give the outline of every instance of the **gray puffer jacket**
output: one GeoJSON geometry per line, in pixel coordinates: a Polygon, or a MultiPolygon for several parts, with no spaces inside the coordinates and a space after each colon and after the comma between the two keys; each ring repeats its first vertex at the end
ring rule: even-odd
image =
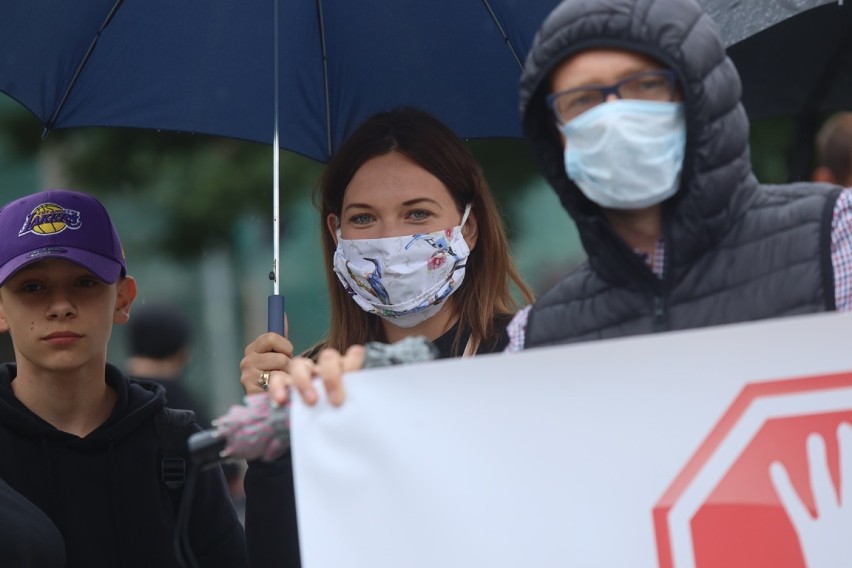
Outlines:
{"type": "Polygon", "coordinates": [[[566,0],[551,13],[533,42],[521,82],[521,108],[523,127],[543,172],[578,227],[589,260],[539,300],[529,315],[525,347],[698,327],[834,309],[833,273],[830,256],[831,218],[839,188],[820,184],[761,186],[752,173],[748,145],[748,120],[740,102],[741,90],[739,75],[725,52],[715,24],[693,0],[566,0]],[[666,252],[665,274],[659,279],[614,231],[599,207],[586,198],[564,172],[562,148],[554,120],[545,102],[551,71],[565,58],[591,48],[624,49],[649,56],[676,72],[683,96],[687,120],[687,144],[679,192],[663,204],[663,236],[666,252]]]}

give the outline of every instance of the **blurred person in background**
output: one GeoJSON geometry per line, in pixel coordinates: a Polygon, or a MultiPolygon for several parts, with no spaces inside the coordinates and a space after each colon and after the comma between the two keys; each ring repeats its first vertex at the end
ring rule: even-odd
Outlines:
{"type": "Polygon", "coordinates": [[[189,389],[185,382],[186,369],[190,361],[191,351],[192,330],[190,320],[177,305],[166,303],[149,303],[138,307],[128,325],[128,356],[125,370],[134,378],[151,381],[161,385],[166,389],[166,404],[172,408],[192,410],[196,416],[196,421],[204,427],[209,427],[210,419],[206,408],[189,389]]]}
{"type": "Polygon", "coordinates": [[[852,112],[840,112],[829,117],[819,130],[816,139],[816,156],[817,166],[811,176],[814,181],[825,182],[852,188],[852,112]]]}
{"type": "MultiPolygon", "coordinates": [[[[206,408],[186,385],[186,370],[192,358],[192,322],[179,306],[169,303],[149,303],[138,307],[128,325],[128,358],[125,370],[134,378],[156,383],[164,387],[166,392],[166,403],[170,408],[192,410],[195,414],[196,422],[205,427],[210,427],[211,419],[206,408]]],[[[222,464],[232,501],[241,520],[244,520],[245,501],[243,483],[244,462],[228,462],[222,464]]]]}

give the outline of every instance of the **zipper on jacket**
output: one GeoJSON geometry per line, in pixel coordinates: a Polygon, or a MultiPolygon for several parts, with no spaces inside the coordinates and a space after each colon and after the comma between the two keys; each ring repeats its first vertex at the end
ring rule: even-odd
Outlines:
{"type": "Polygon", "coordinates": [[[658,295],[654,295],[653,300],[653,331],[656,332],[667,331],[667,315],[664,297],[658,295]]]}
{"type": "Polygon", "coordinates": [[[671,287],[670,266],[672,255],[672,249],[667,229],[668,223],[666,210],[664,210],[662,224],[662,236],[665,254],[662,272],[659,278],[655,278],[655,283],[653,295],[653,332],[660,332],[669,331],[670,325],[668,320],[667,301],[671,287]]]}

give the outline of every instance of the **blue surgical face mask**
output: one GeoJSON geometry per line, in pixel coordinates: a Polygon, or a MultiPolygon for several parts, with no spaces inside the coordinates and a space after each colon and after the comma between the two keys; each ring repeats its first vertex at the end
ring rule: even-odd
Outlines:
{"type": "Polygon", "coordinates": [[[566,140],[564,157],[566,174],[591,201],[603,207],[613,209],[639,209],[660,203],[675,194],[679,188],[686,138],[683,103],[618,99],[598,105],[559,127],[566,140]]]}

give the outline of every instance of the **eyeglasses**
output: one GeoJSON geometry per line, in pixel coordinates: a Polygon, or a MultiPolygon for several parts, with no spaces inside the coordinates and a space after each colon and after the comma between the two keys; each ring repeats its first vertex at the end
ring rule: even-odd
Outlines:
{"type": "Polygon", "coordinates": [[[675,74],[672,70],[662,69],[633,74],[610,86],[601,86],[591,85],[574,88],[551,94],[546,98],[559,123],[565,124],[580,114],[604,102],[612,94],[621,99],[657,101],[674,101],[676,89],[676,81],[675,74]]]}

